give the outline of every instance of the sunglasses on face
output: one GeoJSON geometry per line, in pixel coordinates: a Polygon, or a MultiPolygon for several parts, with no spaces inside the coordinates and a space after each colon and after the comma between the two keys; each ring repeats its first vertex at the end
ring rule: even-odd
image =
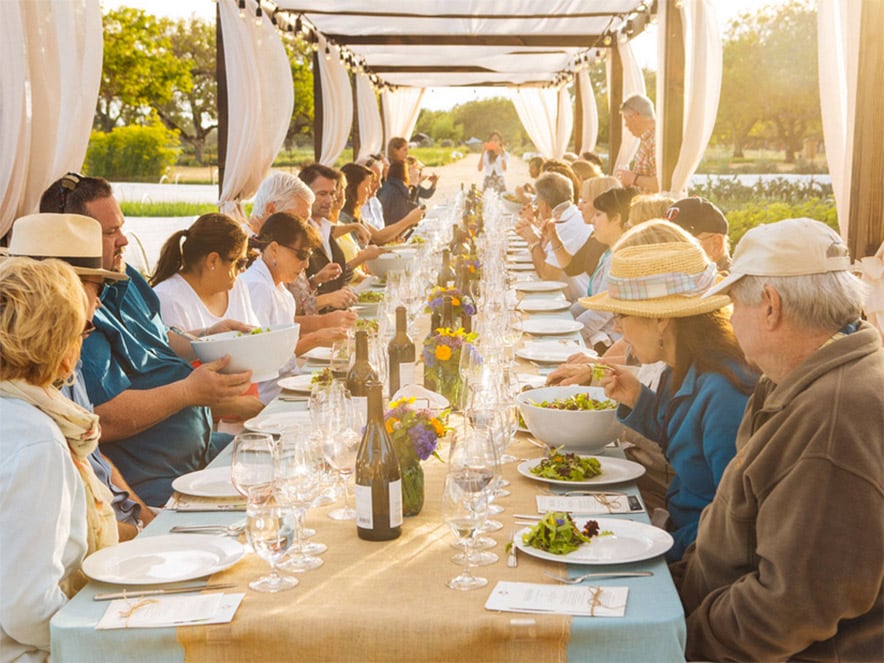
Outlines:
{"type": "Polygon", "coordinates": [[[228,261],[233,265],[234,269],[237,273],[241,273],[247,269],[249,262],[247,257],[243,257],[239,258],[229,258],[228,261]]]}
{"type": "Polygon", "coordinates": [[[279,245],[293,252],[299,260],[304,261],[309,260],[312,256],[314,250],[307,248],[298,248],[292,247],[282,244],[279,245]]]}

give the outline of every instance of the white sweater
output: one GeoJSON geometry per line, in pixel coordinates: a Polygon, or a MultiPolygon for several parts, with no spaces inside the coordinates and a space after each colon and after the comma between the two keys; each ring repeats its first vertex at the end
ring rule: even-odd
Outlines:
{"type": "Polygon", "coordinates": [[[48,657],[50,642],[49,620],[68,601],[59,584],[80,568],[87,549],[85,495],[81,480],[73,463],[66,441],[53,421],[34,407],[18,399],[0,398],[0,436],[4,457],[0,465],[0,608],[0,661],[42,661],[48,657]]]}

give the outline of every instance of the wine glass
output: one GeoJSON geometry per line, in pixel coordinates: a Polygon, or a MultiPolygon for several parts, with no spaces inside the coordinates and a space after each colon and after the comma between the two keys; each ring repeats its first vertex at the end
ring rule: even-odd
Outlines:
{"type": "Polygon", "coordinates": [[[308,430],[304,427],[298,427],[282,436],[275,449],[273,471],[273,492],[278,502],[292,507],[294,512],[296,544],[288,558],[279,567],[292,571],[306,571],[322,566],[322,560],[309,554],[303,544],[303,523],[304,515],[313,502],[318,497],[321,485],[321,469],[311,444],[308,430]]]}
{"type": "Polygon", "coordinates": [[[351,401],[347,404],[345,416],[346,423],[336,435],[322,437],[321,444],[324,457],[329,464],[336,472],[337,482],[344,497],[344,506],[329,512],[328,517],[337,520],[356,520],[356,510],[350,506],[349,478],[354,474],[357,452],[361,441],[364,424],[361,408],[356,407],[351,401]]]}
{"type": "Polygon", "coordinates": [[[293,529],[294,517],[292,507],[269,503],[249,502],[247,508],[246,529],[247,539],[257,555],[271,566],[270,574],[248,583],[251,589],[261,592],[277,592],[290,589],[300,582],[295,578],[278,574],[277,564],[290,548],[294,539],[293,529]]]}
{"type": "Polygon", "coordinates": [[[475,564],[472,554],[472,543],[485,517],[484,513],[487,503],[481,473],[467,468],[452,468],[446,477],[443,489],[442,506],[443,518],[465,550],[463,557],[463,569],[461,573],[447,582],[448,587],[456,590],[465,591],[484,587],[488,582],[486,578],[473,576],[469,569],[475,564]]]}
{"type": "Polygon", "coordinates": [[[232,444],[231,475],[231,481],[236,490],[251,502],[264,502],[271,496],[273,476],[273,451],[275,443],[270,434],[246,432],[236,436],[232,444]]]}
{"type": "MultiPolygon", "coordinates": [[[[473,483],[480,484],[485,493],[484,516],[479,528],[484,532],[495,531],[503,527],[501,523],[487,519],[489,504],[492,497],[495,478],[499,473],[499,464],[496,458],[496,451],[487,428],[466,428],[462,431],[452,435],[449,453],[449,472],[467,470],[474,474],[473,483]]],[[[497,555],[487,551],[496,545],[495,539],[485,536],[478,536],[473,539],[470,551],[465,552],[471,556],[470,563],[476,566],[491,564],[498,560],[497,555]]],[[[455,555],[455,562],[461,559],[460,555],[455,555]]]]}

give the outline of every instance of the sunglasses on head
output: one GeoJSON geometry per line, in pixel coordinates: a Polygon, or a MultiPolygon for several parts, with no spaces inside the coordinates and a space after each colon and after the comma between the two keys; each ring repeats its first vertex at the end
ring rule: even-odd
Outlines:
{"type": "Polygon", "coordinates": [[[59,205],[59,212],[64,213],[67,201],[67,198],[70,193],[76,190],[83,178],[83,176],[77,173],[69,172],[60,179],[59,205]]]}

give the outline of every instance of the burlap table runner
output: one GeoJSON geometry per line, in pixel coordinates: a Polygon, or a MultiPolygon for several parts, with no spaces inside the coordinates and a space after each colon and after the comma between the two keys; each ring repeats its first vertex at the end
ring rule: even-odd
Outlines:
{"type": "MultiPolygon", "coordinates": [[[[377,543],[358,539],[354,521],[332,521],[326,515],[331,506],[310,511],[307,523],[318,531],[315,540],[328,544],[322,568],[299,575],[300,585],[281,594],[262,594],[248,589],[248,582],[267,572],[268,566],[255,555],[248,555],[233,568],[212,577],[211,582],[234,582],[246,595],[232,624],[178,628],[178,637],[189,661],[500,661],[529,660],[533,662],[565,660],[571,619],[566,616],[486,612],[483,605],[498,580],[544,582],[543,570],[565,571],[563,566],[521,555],[518,569],[507,568],[504,547],[509,538],[514,513],[536,513],[535,495],[543,490],[541,485],[517,474],[515,462],[502,468],[512,495],[499,499],[506,512],[495,517],[506,526],[491,536],[499,543],[493,550],[502,558],[496,564],[473,570],[489,580],[487,587],[465,593],[448,589],[445,583],[460,571],[451,561],[453,536],[441,518],[441,488],[447,466],[431,458],[423,464],[426,476],[426,500],[420,515],[406,519],[399,540],[377,543]]],[[[516,456],[535,457],[541,452],[522,438],[509,448],[516,456]]]]}

